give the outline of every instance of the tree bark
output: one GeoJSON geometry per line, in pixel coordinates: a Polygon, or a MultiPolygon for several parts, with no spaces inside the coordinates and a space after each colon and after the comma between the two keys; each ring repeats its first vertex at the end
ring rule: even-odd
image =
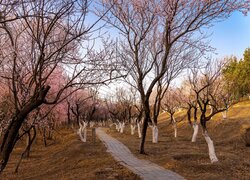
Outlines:
{"type": "Polygon", "coordinates": [[[47,87],[42,87],[40,91],[33,97],[33,101],[32,101],[24,106],[20,111],[17,111],[16,115],[14,115],[10,124],[8,127],[8,128],[4,135],[1,139],[0,160],[0,173],[3,171],[7,164],[9,159],[9,157],[15,145],[19,130],[21,128],[22,124],[25,120],[28,114],[38,107],[42,104],[43,104],[46,96],[50,88],[50,86],[45,86],[47,87]]]}
{"type": "Polygon", "coordinates": [[[144,146],[146,137],[147,130],[148,124],[148,122],[151,122],[150,115],[150,109],[149,102],[147,98],[144,99],[146,99],[143,103],[144,119],[142,126],[143,126],[142,129],[142,137],[140,142],[139,153],[141,154],[145,154],[144,146]]]}
{"type": "Polygon", "coordinates": [[[119,122],[118,124],[116,123],[115,123],[116,129],[119,133],[120,130],[119,125],[119,122]]]}
{"type": "Polygon", "coordinates": [[[148,121],[149,121],[147,116],[145,116],[142,126],[143,126],[142,129],[142,137],[140,143],[139,153],[141,154],[145,154],[144,146],[145,142],[146,134],[148,125],[148,121]]]}
{"type": "Polygon", "coordinates": [[[222,112],[222,116],[225,121],[227,118],[227,110],[226,110],[222,112]]]}
{"type": "Polygon", "coordinates": [[[28,158],[30,153],[31,146],[33,143],[36,137],[36,130],[34,126],[32,128],[34,132],[32,139],[31,136],[30,131],[26,133],[28,133],[28,143],[24,151],[21,155],[21,158],[19,160],[15,170],[15,173],[17,173],[20,165],[23,158],[28,158]]]}
{"type": "Polygon", "coordinates": [[[120,125],[120,133],[124,133],[125,126],[125,122],[122,122],[120,125]]]}
{"type": "Polygon", "coordinates": [[[79,123],[79,125],[80,127],[78,131],[78,135],[79,135],[82,142],[86,142],[87,138],[87,123],[83,122],[83,124],[79,123]]]}
{"type": "Polygon", "coordinates": [[[170,114],[171,122],[173,126],[174,130],[174,137],[177,138],[177,123],[175,119],[173,114],[170,114]]]}
{"type": "Polygon", "coordinates": [[[44,146],[46,147],[47,146],[46,135],[46,128],[44,126],[43,131],[43,136],[44,146]]]}
{"type": "Polygon", "coordinates": [[[36,135],[36,130],[35,126],[32,127],[33,131],[33,137],[31,138],[29,138],[29,142],[27,147],[25,151],[24,152],[24,157],[29,158],[31,147],[34,141],[35,141],[36,135]]]}
{"type": "Polygon", "coordinates": [[[136,127],[137,126],[133,124],[129,125],[131,126],[131,135],[134,135],[136,127]]]}
{"type": "Polygon", "coordinates": [[[152,130],[152,143],[158,143],[158,129],[157,125],[153,125],[152,130]]]}
{"type": "Polygon", "coordinates": [[[140,139],[142,136],[140,123],[139,121],[137,124],[138,131],[138,135],[140,139]]]}
{"type": "Polygon", "coordinates": [[[177,123],[174,117],[173,116],[173,121],[174,133],[174,137],[177,138],[177,123]]]}
{"type": "Polygon", "coordinates": [[[194,122],[193,127],[193,133],[191,142],[196,142],[197,137],[199,128],[198,124],[194,122]]]}
{"type": "Polygon", "coordinates": [[[92,128],[92,142],[95,143],[96,141],[96,129],[94,128],[92,128]]]}
{"type": "Polygon", "coordinates": [[[218,159],[215,153],[215,150],[213,142],[209,136],[207,130],[204,130],[203,135],[205,139],[208,146],[209,154],[209,156],[212,164],[213,163],[218,162],[218,159]]]}

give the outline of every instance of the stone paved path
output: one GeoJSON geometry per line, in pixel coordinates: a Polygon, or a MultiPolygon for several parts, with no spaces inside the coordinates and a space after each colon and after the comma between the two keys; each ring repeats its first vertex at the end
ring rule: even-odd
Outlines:
{"type": "Polygon", "coordinates": [[[114,138],[106,134],[101,128],[97,128],[96,131],[97,135],[100,139],[106,145],[107,149],[118,162],[132,171],[143,179],[148,180],[184,180],[184,178],[177,174],[173,172],[155,164],[149,161],[139,159],[133,155],[127,147],[123,144],[114,138]]]}

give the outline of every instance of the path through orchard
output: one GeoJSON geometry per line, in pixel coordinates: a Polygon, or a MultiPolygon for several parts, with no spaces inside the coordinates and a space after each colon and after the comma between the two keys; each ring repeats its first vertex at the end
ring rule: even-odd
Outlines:
{"type": "Polygon", "coordinates": [[[148,180],[183,180],[184,178],[176,173],[175,173],[149,161],[139,159],[133,155],[129,149],[123,144],[119,141],[105,133],[101,128],[97,128],[96,131],[97,135],[100,139],[106,146],[107,147],[107,151],[110,152],[113,157],[121,164],[129,169],[133,172],[138,175],[143,179],[148,180]]]}

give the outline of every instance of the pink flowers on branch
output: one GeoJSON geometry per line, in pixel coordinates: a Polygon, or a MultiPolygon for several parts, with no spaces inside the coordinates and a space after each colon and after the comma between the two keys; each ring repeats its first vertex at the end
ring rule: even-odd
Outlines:
{"type": "MultiPolygon", "coordinates": [[[[88,9],[90,6],[89,1],[85,0],[76,1],[72,0],[65,1],[61,0],[55,1],[51,0],[29,1],[9,1],[5,0],[0,2],[1,10],[0,17],[0,83],[6,84],[10,95],[11,106],[13,109],[6,130],[0,137],[0,173],[4,169],[8,161],[10,155],[15,145],[17,136],[21,127],[30,113],[38,108],[44,109],[46,105],[53,105],[61,103],[71,94],[78,90],[91,84],[105,83],[116,76],[114,67],[109,64],[108,58],[103,51],[97,52],[92,49],[93,42],[91,38],[93,30],[100,28],[95,26],[102,18],[98,18],[92,23],[85,23],[89,13],[88,9]],[[112,73],[108,72],[112,68],[112,73]]],[[[62,104],[56,108],[65,108],[62,104]]],[[[64,117],[56,117],[60,119],[64,119],[64,117]]]]}

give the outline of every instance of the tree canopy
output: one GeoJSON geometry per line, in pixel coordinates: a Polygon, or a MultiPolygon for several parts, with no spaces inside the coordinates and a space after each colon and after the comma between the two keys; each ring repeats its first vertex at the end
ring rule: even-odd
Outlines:
{"type": "Polygon", "coordinates": [[[249,77],[250,71],[250,48],[248,48],[244,51],[243,58],[243,59],[238,60],[236,57],[232,56],[228,58],[226,58],[226,61],[228,61],[228,63],[223,70],[223,74],[226,82],[227,82],[228,86],[228,88],[230,88],[236,99],[250,94],[250,75],[249,77]]]}

